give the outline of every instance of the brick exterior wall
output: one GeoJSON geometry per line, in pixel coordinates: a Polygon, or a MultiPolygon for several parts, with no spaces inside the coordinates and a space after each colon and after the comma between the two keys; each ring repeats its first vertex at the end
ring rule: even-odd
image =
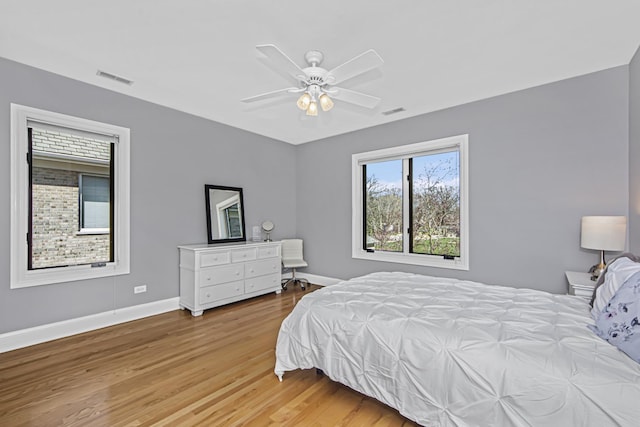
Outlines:
{"type": "Polygon", "coordinates": [[[108,161],[110,158],[110,152],[109,145],[102,141],[85,137],[34,128],[32,134],[32,146],[35,151],[54,154],[70,155],[88,159],[95,159],[108,161]]]}
{"type": "MultiPolygon", "coordinates": [[[[32,268],[38,268],[92,263],[109,261],[109,234],[79,234],[79,171],[56,169],[34,166],[32,173],[32,195],[33,201],[32,224],[32,268]]],[[[40,151],[46,150],[60,154],[69,154],[80,157],[82,153],[77,148],[83,146],[80,138],[69,135],[62,135],[33,129],[33,146],[40,151]],[[76,148],[75,152],[64,151],[56,142],[66,145],[67,149],[76,148]],[[71,138],[75,139],[72,144],[71,138]]],[[[104,143],[97,144],[98,149],[92,149],[90,139],[87,144],[89,158],[109,158],[108,145],[104,143]],[[105,156],[104,147],[108,148],[105,156]]]]}

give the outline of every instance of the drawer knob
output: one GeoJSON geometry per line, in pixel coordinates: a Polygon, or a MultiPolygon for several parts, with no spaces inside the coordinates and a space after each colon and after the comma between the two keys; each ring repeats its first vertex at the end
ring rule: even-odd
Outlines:
{"type": "Polygon", "coordinates": [[[205,279],[208,281],[212,280],[211,279],[211,277],[209,276],[205,279]]]}
{"type": "Polygon", "coordinates": [[[210,298],[211,294],[210,296],[210,293],[207,293],[206,296],[208,298],[210,298]]]}
{"type": "Polygon", "coordinates": [[[237,270],[236,275],[239,276],[240,274],[239,270],[238,272],[237,270]]]}

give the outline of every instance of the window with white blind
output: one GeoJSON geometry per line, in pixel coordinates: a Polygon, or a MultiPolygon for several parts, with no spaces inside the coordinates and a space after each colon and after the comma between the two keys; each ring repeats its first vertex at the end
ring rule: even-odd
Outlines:
{"type": "Polygon", "coordinates": [[[12,104],[11,151],[11,195],[12,201],[11,224],[11,287],[16,288],[129,273],[129,130],[121,127],[12,104]]]}

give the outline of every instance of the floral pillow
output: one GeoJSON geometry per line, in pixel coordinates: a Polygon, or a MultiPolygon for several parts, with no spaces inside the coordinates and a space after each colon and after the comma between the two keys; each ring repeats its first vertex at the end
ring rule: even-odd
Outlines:
{"type": "Polygon", "coordinates": [[[595,326],[588,325],[596,334],[621,350],[637,362],[640,363],[640,272],[637,272],[628,278],[617,291],[608,303],[602,310],[595,320],[595,326]]]}
{"type": "Polygon", "coordinates": [[[602,274],[595,287],[591,303],[592,309],[591,313],[594,320],[625,281],[632,275],[640,270],[640,257],[629,253],[624,253],[609,263],[604,273],[602,274]]]}

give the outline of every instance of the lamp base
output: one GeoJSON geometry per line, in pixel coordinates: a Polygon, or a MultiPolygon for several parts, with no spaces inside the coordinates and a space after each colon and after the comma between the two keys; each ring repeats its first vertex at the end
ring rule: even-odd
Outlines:
{"type": "Polygon", "coordinates": [[[593,281],[597,281],[606,268],[606,263],[604,257],[604,250],[600,250],[600,262],[596,265],[592,266],[589,271],[589,273],[592,273],[591,280],[593,281]]]}
{"type": "Polygon", "coordinates": [[[602,275],[606,267],[606,264],[602,262],[598,263],[600,264],[595,265],[591,268],[589,272],[592,273],[591,280],[596,282],[599,278],[601,274],[602,275]]]}

